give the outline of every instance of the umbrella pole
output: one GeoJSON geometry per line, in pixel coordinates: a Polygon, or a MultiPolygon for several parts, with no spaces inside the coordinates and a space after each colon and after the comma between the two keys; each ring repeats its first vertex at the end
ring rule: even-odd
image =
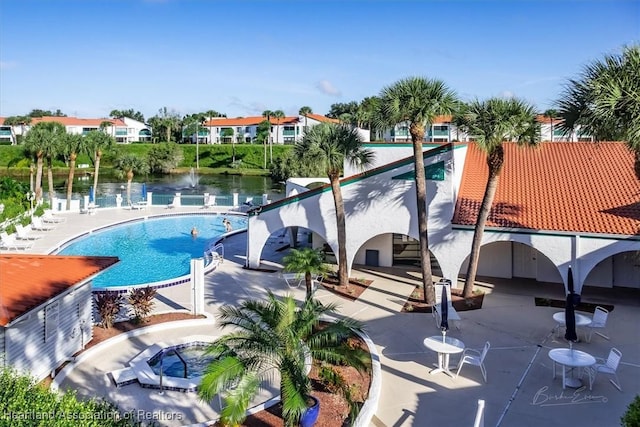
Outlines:
{"type": "Polygon", "coordinates": [[[445,343],[446,331],[444,328],[441,330],[442,334],[442,339],[443,343],[445,343]]]}

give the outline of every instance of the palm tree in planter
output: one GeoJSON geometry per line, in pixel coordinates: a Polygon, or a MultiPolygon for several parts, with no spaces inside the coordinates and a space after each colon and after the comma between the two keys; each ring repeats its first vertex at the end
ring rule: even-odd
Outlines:
{"type": "Polygon", "coordinates": [[[282,404],[282,415],[286,426],[293,426],[297,424],[309,406],[310,399],[317,403],[317,399],[311,398],[312,386],[308,376],[309,358],[318,361],[351,366],[364,373],[369,369],[369,355],[363,349],[350,347],[346,341],[364,330],[361,323],[349,318],[321,324],[320,318],[331,314],[336,308],[335,304],[324,304],[312,298],[306,299],[299,308],[291,295],[279,300],[270,291],[266,300],[248,300],[237,306],[226,305],[221,308],[219,318],[222,327],[233,326],[234,331],[217,339],[210,347],[208,351],[216,357],[207,368],[199,389],[200,398],[209,401],[222,392],[225,404],[221,412],[221,422],[226,426],[238,426],[246,417],[246,411],[259,389],[261,382],[272,378],[276,371],[280,377],[280,393],[282,404]]]}
{"type": "Polygon", "coordinates": [[[312,277],[324,274],[328,272],[328,270],[324,263],[324,255],[320,250],[308,248],[305,248],[300,250],[292,249],[288,255],[283,258],[284,266],[285,271],[297,273],[299,275],[304,275],[306,288],[306,298],[308,299],[312,297],[312,277]]]}
{"type": "Polygon", "coordinates": [[[475,100],[468,105],[460,119],[469,135],[473,135],[479,148],[487,154],[488,177],[483,198],[476,222],[464,288],[463,293],[463,298],[472,298],[485,224],[489,216],[498,185],[500,173],[504,163],[504,156],[503,141],[513,141],[522,146],[536,146],[539,142],[539,124],[536,120],[536,114],[533,106],[523,101],[516,99],[491,98],[485,101],[475,100]]]}
{"type": "Polygon", "coordinates": [[[303,164],[312,165],[320,165],[325,171],[329,179],[335,206],[337,230],[338,250],[338,271],[339,285],[345,287],[348,283],[346,245],[346,227],[344,203],[340,186],[340,177],[345,158],[354,166],[363,168],[373,161],[374,154],[371,150],[364,148],[364,143],[357,130],[346,125],[339,125],[332,123],[322,123],[309,129],[304,134],[302,140],[296,143],[293,151],[303,164]]]}

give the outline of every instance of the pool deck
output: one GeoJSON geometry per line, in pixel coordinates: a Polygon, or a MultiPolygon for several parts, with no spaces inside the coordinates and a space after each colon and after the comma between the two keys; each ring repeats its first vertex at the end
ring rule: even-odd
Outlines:
{"type": "MultiPolygon", "coordinates": [[[[573,347],[604,358],[613,345],[623,354],[618,373],[624,391],[619,391],[610,384],[606,375],[599,375],[591,392],[588,388],[563,390],[560,377],[552,379],[552,363],[548,355],[549,349],[567,346],[563,338],[555,338],[552,314],[563,309],[535,306],[534,297],[564,298],[561,285],[537,283],[529,280],[492,280],[485,283],[486,293],[482,310],[460,312],[461,330],[453,329],[447,333],[463,341],[467,347],[479,348],[488,340],[492,345],[485,362],[489,383],[484,383],[478,367],[465,364],[458,378],[430,373],[437,355],[423,346],[424,337],[441,334],[430,314],[400,313],[404,302],[420,282],[417,273],[402,269],[368,268],[359,265],[352,273],[353,277],[373,279],[373,283],[355,302],[347,301],[320,288],[315,296],[325,302],[334,301],[340,305],[339,314],[364,321],[368,333],[379,351],[382,368],[382,391],[378,408],[372,423],[374,427],[423,426],[473,426],[478,399],[486,401],[484,426],[615,426],[628,405],[640,389],[640,300],[637,290],[587,288],[583,292],[583,301],[613,304],[606,331],[610,341],[594,335],[591,343],[579,342],[573,347]]],[[[159,425],[174,426],[202,423],[217,416],[218,403],[204,404],[195,394],[145,389],[136,384],[115,388],[106,374],[121,367],[152,343],[168,342],[186,335],[217,335],[221,333],[213,321],[197,326],[164,325],[162,330],[134,337],[124,342],[105,347],[81,360],[62,382],[62,388],[74,388],[82,396],[108,396],[124,410],[130,410],[156,420],[159,425]]],[[[277,295],[292,294],[298,299],[304,299],[304,288],[290,289],[278,274],[244,269],[245,235],[239,234],[225,239],[225,262],[205,278],[205,310],[214,316],[222,304],[236,304],[249,298],[263,298],[269,289],[277,295]]],[[[144,211],[112,210],[99,211],[94,215],[68,214],[68,219],[35,243],[29,253],[48,253],[67,238],[113,223],[147,215],[188,212],[207,213],[201,209],[152,207],[144,211]]],[[[161,290],[157,311],[188,305],[187,289],[175,287],[161,290]]],[[[262,256],[264,269],[279,269],[281,260],[286,251],[276,251],[281,245],[277,242],[266,246],[262,256]]],[[[452,356],[452,368],[457,364],[458,356],[452,356]]]]}

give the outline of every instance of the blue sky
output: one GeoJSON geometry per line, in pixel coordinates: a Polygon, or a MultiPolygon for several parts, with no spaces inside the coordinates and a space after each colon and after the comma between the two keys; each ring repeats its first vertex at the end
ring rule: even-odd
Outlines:
{"type": "Polygon", "coordinates": [[[149,118],[165,106],[181,115],[214,109],[231,117],[257,115],[266,109],[282,109],[287,115],[296,114],[301,106],[308,105],[317,113],[326,114],[333,103],[359,101],[404,77],[417,75],[444,80],[463,99],[514,95],[532,102],[540,111],[552,107],[567,79],[578,75],[584,65],[609,53],[617,53],[624,44],[640,43],[640,3],[636,0],[513,1],[453,0],[449,1],[315,0],[281,1],[169,0],[0,0],[0,117],[24,114],[35,108],[56,110],[79,117],[106,117],[112,109],[136,109],[149,118]]]}

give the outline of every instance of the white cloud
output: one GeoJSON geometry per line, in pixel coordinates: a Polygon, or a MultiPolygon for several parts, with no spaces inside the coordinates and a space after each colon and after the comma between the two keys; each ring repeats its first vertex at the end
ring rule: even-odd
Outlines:
{"type": "Polygon", "coordinates": [[[257,115],[261,115],[263,111],[267,110],[267,108],[264,104],[256,102],[246,103],[237,97],[231,97],[231,101],[229,102],[228,106],[233,107],[245,112],[251,116],[257,115]]]}
{"type": "Polygon", "coordinates": [[[341,96],[341,91],[336,88],[332,83],[327,80],[321,80],[316,84],[316,88],[320,90],[323,93],[327,95],[334,96],[338,97],[341,96]]]}
{"type": "Polygon", "coordinates": [[[513,98],[515,95],[512,91],[506,90],[500,93],[500,97],[505,98],[513,98]]]}

